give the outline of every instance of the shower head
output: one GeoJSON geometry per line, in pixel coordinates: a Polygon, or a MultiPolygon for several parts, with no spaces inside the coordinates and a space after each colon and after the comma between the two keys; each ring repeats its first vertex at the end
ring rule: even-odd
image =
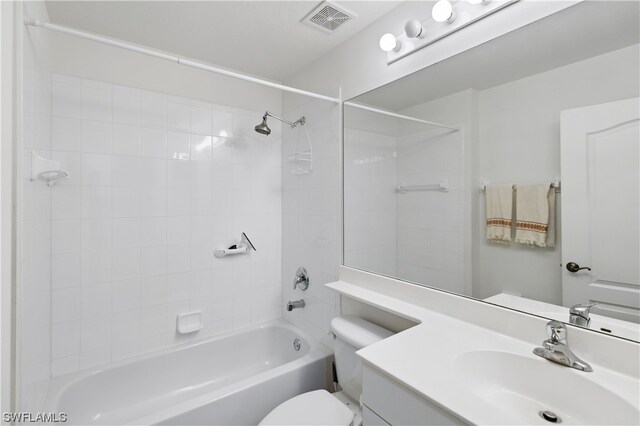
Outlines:
{"type": "Polygon", "coordinates": [[[260,124],[255,126],[255,131],[259,133],[267,136],[271,133],[271,129],[268,127],[267,122],[267,115],[266,112],[261,123],[260,124]]]}
{"type": "Polygon", "coordinates": [[[305,126],[306,120],[304,116],[300,118],[294,122],[289,121],[283,118],[277,116],[273,114],[268,111],[266,111],[264,115],[261,123],[254,128],[257,133],[263,134],[268,136],[271,132],[271,130],[267,124],[267,118],[271,117],[287,124],[292,128],[296,127],[299,125],[305,126]]]}

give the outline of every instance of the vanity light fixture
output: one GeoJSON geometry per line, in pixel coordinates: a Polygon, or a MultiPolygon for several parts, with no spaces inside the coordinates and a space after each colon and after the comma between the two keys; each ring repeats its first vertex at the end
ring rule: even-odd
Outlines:
{"type": "Polygon", "coordinates": [[[452,4],[449,0],[440,0],[432,7],[432,17],[436,22],[443,23],[452,23],[455,19],[455,11],[452,4]]]}
{"type": "Polygon", "coordinates": [[[386,52],[387,64],[391,64],[423,48],[487,17],[507,7],[519,2],[519,0],[440,0],[433,4],[430,16],[423,19],[410,19],[405,23],[403,32],[399,34],[386,33],[380,39],[380,48],[386,52]]]}
{"type": "Polygon", "coordinates": [[[421,23],[418,20],[412,19],[407,21],[404,27],[404,32],[408,38],[420,38],[424,37],[425,33],[424,29],[421,23]]]}
{"type": "Polygon", "coordinates": [[[400,50],[401,44],[394,35],[390,33],[385,33],[387,34],[382,35],[379,41],[379,45],[382,50],[386,52],[394,51],[396,52],[400,50]]]}

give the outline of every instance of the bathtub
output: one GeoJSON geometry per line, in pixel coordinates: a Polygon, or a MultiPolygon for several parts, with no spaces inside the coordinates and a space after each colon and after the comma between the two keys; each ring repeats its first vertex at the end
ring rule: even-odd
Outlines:
{"type": "Polygon", "coordinates": [[[68,424],[223,425],[256,425],[269,411],[282,402],[298,394],[326,387],[328,366],[332,353],[326,346],[314,341],[284,320],[277,320],[260,326],[120,362],[103,369],[94,369],[55,378],[52,382],[46,401],[46,411],[68,413],[68,424]],[[298,350],[293,346],[297,338],[300,344],[298,350]]]}

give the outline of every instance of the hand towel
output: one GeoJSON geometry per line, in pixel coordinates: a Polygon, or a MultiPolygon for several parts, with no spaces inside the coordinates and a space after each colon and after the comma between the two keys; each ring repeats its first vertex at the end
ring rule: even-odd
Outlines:
{"type": "Polygon", "coordinates": [[[547,247],[553,248],[556,244],[556,188],[552,186],[549,189],[548,201],[549,209],[549,216],[547,234],[545,243],[547,247]]]}
{"type": "Polygon", "coordinates": [[[550,185],[525,186],[517,186],[515,191],[516,195],[516,225],[515,242],[528,245],[542,247],[546,247],[546,243],[549,220],[549,193],[550,185]]]}
{"type": "Polygon", "coordinates": [[[487,186],[485,190],[486,198],[486,237],[490,242],[506,244],[511,242],[512,214],[513,210],[513,190],[512,186],[487,186]]]}

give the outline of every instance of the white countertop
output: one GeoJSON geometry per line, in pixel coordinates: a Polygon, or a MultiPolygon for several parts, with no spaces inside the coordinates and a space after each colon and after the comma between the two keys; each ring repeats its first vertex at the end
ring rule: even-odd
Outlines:
{"type": "MultiPolygon", "coordinates": [[[[583,375],[580,379],[590,380],[606,388],[640,410],[640,393],[638,378],[619,373],[585,359],[592,364],[594,372],[586,373],[550,362],[533,354],[534,344],[433,311],[412,303],[370,290],[361,286],[342,281],[337,281],[326,286],[346,296],[415,321],[418,325],[358,351],[358,355],[368,364],[385,373],[423,397],[452,412],[471,423],[478,424],[520,424],[524,421],[520,413],[514,412],[508,407],[496,411],[495,407],[489,407],[483,395],[468,388],[464,375],[454,367],[457,357],[465,353],[485,350],[511,353],[527,358],[527,362],[542,363],[546,371],[565,377],[569,374],[583,375]]],[[[545,337],[545,331],[541,329],[541,337],[545,337]]],[[[539,418],[541,424],[549,424],[539,418]]],[[[557,382],[549,386],[558,386],[557,382]]]]}

